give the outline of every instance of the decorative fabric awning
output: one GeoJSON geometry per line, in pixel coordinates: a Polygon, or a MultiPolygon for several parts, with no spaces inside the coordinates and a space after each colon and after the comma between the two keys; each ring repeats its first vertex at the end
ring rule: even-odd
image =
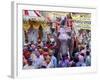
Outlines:
{"type": "Polygon", "coordinates": [[[27,20],[31,19],[29,20],[40,21],[46,21],[46,19],[42,16],[40,11],[38,10],[24,10],[23,13],[23,19],[27,21],[27,20]]]}
{"type": "Polygon", "coordinates": [[[33,27],[34,29],[38,29],[40,25],[43,27],[45,27],[48,20],[48,19],[43,16],[42,15],[40,11],[36,10],[24,10],[23,13],[23,20],[27,21],[25,22],[27,23],[24,23],[23,27],[26,32],[28,31],[30,27],[28,19],[29,20],[30,19],[31,20],[36,22],[34,24],[33,22],[33,27]]]}
{"type": "Polygon", "coordinates": [[[23,13],[24,16],[30,16],[37,17],[41,17],[40,11],[36,10],[24,10],[23,13]]]}

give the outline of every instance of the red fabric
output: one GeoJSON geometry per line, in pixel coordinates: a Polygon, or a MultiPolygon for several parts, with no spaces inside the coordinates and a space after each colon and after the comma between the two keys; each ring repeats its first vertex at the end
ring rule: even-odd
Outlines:
{"type": "Polygon", "coordinates": [[[24,10],[24,14],[25,16],[29,16],[28,10],[24,10]]]}
{"type": "Polygon", "coordinates": [[[73,26],[73,20],[72,19],[68,19],[67,22],[67,26],[72,28],[73,26]]]}

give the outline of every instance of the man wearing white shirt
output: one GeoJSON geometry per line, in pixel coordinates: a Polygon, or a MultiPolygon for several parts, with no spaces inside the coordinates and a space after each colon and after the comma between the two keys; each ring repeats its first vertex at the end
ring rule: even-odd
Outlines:
{"type": "Polygon", "coordinates": [[[43,58],[41,57],[39,51],[38,53],[37,51],[36,56],[32,64],[34,68],[40,68],[42,66],[43,58]]]}

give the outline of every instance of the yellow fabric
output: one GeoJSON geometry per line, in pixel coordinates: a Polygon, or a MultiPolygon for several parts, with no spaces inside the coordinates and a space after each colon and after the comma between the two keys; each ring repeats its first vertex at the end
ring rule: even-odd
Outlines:
{"type": "Polygon", "coordinates": [[[28,31],[30,27],[30,25],[28,24],[23,24],[23,27],[26,32],[28,32],[28,31]]]}

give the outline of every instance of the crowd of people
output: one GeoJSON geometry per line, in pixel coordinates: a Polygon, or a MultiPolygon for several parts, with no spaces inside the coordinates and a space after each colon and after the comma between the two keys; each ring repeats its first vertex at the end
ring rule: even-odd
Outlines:
{"type": "Polygon", "coordinates": [[[24,35],[27,35],[27,37],[25,37],[23,47],[23,68],[26,69],[31,68],[35,69],[46,68],[70,67],[76,67],[87,66],[91,66],[91,44],[90,46],[91,38],[91,32],[92,31],[83,29],[77,30],[75,30],[75,24],[74,20],[73,20],[71,15],[69,14],[62,19],[61,17],[57,17],[55,21],[51,22],[47,22],[48,26],[46,29],[43,29],[41,25],[40,26],[37,30],[33,28],[33,27],[29,29],[27,33],[24,32],[24,35]]]}

